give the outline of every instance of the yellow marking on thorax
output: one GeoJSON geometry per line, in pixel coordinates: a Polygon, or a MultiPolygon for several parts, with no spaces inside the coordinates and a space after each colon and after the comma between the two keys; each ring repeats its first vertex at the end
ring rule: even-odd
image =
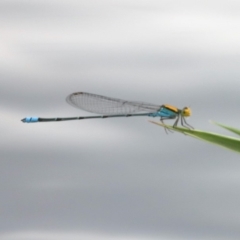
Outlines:
{"type": "Polygon", "coordinates": [[[178,113],[179,112],[178,108],[175,107],[171,105],[165,104],[163,106],[168,109],[174,112],[178,113]]]}

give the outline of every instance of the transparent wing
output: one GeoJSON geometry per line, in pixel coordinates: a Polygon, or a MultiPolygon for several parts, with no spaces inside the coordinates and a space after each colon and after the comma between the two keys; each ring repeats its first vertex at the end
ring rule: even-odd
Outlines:
{"type": "Polygon", "coordinates": [[[127,101],[119,99],[107,97],[99,95],[89,93],[81,92],[76,92],[78,93],[73,93],[69,95],[66,99],[67,102],[72,106],[89,112],[101,114],[124,114],[140,112],[149,112],[149,113],[158,111],[159,110],[161,106],[152,104],[134,101],[127,101]]]}

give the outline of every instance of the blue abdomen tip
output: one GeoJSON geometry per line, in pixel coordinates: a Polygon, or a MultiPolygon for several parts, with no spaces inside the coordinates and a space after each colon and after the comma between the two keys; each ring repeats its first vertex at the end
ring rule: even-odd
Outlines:
{"type": "Polygon", "coordinates": [[[38,122],[38,119],[40,118],[36,117],[27,117],[23,119],[22,118],[22,122],[27,123],[31,123],[38,122]]]}

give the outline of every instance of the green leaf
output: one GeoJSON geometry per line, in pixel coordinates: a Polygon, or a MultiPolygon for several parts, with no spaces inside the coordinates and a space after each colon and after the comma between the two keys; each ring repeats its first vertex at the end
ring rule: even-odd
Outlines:
{"type": "Polygon", "coordinates": [[[212,123],[226,129],[238,135],[240,135],[240,130],[238,129],[227,126],[213,121],[209,121],[212,123]]]}
{"type": "Polygon", "coordinates": [[[171,130],[176,131],[195,138],[212,143],[226,148],[235,151],[240,152],[240,139],[228,136],[226,136],[214,133],[208,132],[203,131],[194,129],[193,130],[179,127],[175,127],[163,124],[158,122],[150,121],[152,123],[171,130]]]}

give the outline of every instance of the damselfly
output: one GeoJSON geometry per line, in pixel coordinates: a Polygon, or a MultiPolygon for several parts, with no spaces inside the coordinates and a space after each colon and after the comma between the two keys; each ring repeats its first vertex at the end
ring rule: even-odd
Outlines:
{"type": "Polygon", "coordinates": [[[69,95],[66,100],[71,106],[93,113],[103,114],[102,115],[94,116],[82,116],[76,117],[58,118],[60,117],[54,118],[26,117],[20,121],[25,123],[46,122],[62,121],[77,120],[88,119],[103,118],[124,117],[143,116],[156,117],[160,117],[160,120],[163,124],[163,120],[172,119],[176,119],[172,127],[177,127],[177,125],[180,118],[181,125],[187,128],[194,128],[186,122],[185,117],[191,116],[191,109],[188,107],[184,107],[183,109],[179,109],[171,105],[163,104],[165,105],[156,105],[148,103],[135,101],[128,101],[99,95],[83,92],[77,92],[69,95]]]}

